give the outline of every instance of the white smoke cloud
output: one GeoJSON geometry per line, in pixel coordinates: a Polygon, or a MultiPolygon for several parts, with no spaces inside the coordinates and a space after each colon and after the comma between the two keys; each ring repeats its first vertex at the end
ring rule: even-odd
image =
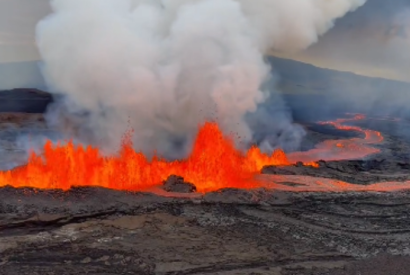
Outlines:
{"type": "Polygon", "coordinates": [[[312,44],[318,41],[318,38],[332,28],[335,20],[344,16],[347,12],[352,11],[365,4],[366,0],[294,0],[290,1],[276,0],[237,0],[241,5],[245,14],[251,22],[253,28],[259,39],[262,51],[273,50],[284,52],[293,52],[300,51],[308,47],[312,44]]]}
{"type": "MultiPolygon", "coordinates": [[[[172,155],[176,151],[186,153],[190,146],[175,149],[175,143],[180,140],[191,140],[200,124],[208,120],[217,121],[226,133],[235,133],[242,138],[237,140],[238,146],[248,143],[252,138],[252,131],[244,119],[246,114],[254,112],[267,96],[266,91],[261,90],[262,84],[269,79],[270,67],[264,62],[263,52],[270,48],[283,51],[294,51],[306,48],[331,27],[335,19],[363,4],[365,0],[183,0],[55,0],[51,2],[54,13],[40,22],[37,27],[37,43],[44,63],[43,72],[48,84],[53,91],[66,95],[65,111],[59,110],[64,116],[86,110],[85,118],[76,124],[76,135],[89,138],[108,149],[117,148],[126,129],[130,126],[135,130],[135,147],[146,153],[158,152],[163,155],[172,155]]],[[[294,125],[289,118],[284,126],[289,133],[294,125]]]]}

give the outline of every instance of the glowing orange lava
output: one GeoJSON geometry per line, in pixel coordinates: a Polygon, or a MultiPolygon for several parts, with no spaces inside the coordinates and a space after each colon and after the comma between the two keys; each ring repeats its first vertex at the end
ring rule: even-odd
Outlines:
{"type": "Polygon", "coordinates": [[[135,191],[147,190],[159,185],[170,175],[174,174],[184,177],[186,181],[195,183],[199,192],[206,192],[218,190],[224,188],[245,188],[264,187],[289,191],[364,191],[375,190],[384,191],[402,189],[404,185],[410,186],[410,183],[396,183],[377,184],[366,186],[359,186],[335,180],[303,176],[256,176],[265,165],[290,165],[300,161],[307,165],[318,167],[317,160],[336,160],[361,158],[380,151],[370,145],[382,142],[383,138],[379,131],[364,130],[359,127],[345,125],[346,122],[364,119],[363,115],[356,115],[351,118],[321,123],[331,125],[342,130],[351,130],[358,131],[364,134],[364,138],[356,138],[341,140],[328,140],[317,145],[314,149],[304,152],[297,152],[286,155],[282,150],[277,150],[271,155],[263,154],[258,147],[252,147],[245,153],[236,150],[233,141],[229,138],[224,136],[216,123],[206,123],[200,128],[191,154],[186,160],[169,162],[156,157],[150,161],[141,153],[134,151],[130,139],[126,138],[118,155],[109,157],[102,156],[98,148],[76,146],[71,142],[63,145],[47,142],[41,155],[33,153],[29,159],[28,164],[10,171],[0,172],[0,187],[8,185],[15,187],[33,187],[43,189],[60,189],[67,190],[74,186],[99,186],[113,189],[135,191]],[[291,187],[279,183],[284,181],[301,183],[300,185],[291,187]]]}
{"type": "Polygon", "coordinates": [[[10,185],[16,187],[33,187],[45,189],[53,188],[66,190],[74,186],[100,186],[114,189],[135,191],[142,190],[158,185],[171,174],[183,176],[186,181],[195,183],[199,192],[207,192],[229,187],[244,188],[255,188],[258,184],[254,179],[254,175],[265,165],[291,165],[283,151],[277,149],[271,156],[261,153],[258,147],[251,147],[245,155],[234,148],[233,141],[222,134],[217,124],[213,123],[206,123],[199,131],[191,154],[186,160],[170,162],[157,158],[149,160],[141,153],[135,152],[129,139],[125,140],[118,156],[103,157],[97,148],[76,146],[71,142],[65,145],[54,145],[50,142],[46,142],[43,155],[32,154],[27,165],[5,172],[0,172],[0,186],[10,185]]]}
{"type": "MultiPolygon", "coordinates": [[[[328,140],[317,145],[316,148],[306,152],[298,152],[287,156],[291,160],[295,158],[306,160],[316,159],[320,158],[324,160],[336,160],[359,159],[371,154],[377,153],[381,150],[368,146],[380,143],[384,140],[380,132],[371,130],[365,130],[355,126],[344,125],[343,123],[365,119],[365,115],[355,114],[349,114],[354,116],[348,119],[338,119],[335,121],[321,122],[321,124],[326,124],[331,125],[338,129],[345,130],[351,130],[363,133],[365,138],[355,138],[343,140],[328,140]]],[[[280,175],[258,175],[259,182],[265,182],[265,187],[272,189],[285,191],[300,192],[359,192],[364,191],[385,192],[405,190],[410,190],[410,181],[396,182],[382,182],[364,185],[353,184],[333,179],[308,176],[288,175],[284,176],[280,175]],[[299,184],[292,186],[287,185],[288,181],[299,184]]],[[[399,121],[396,117],[395,119],[384,119],[382,120],[399,121]]]]}
{"type": "Polygon", "coordinates": [[[410,181],[396,182],[393,181],[389,182],[382,182],[366,185],[353,184],[333,179],[307,176],[288,175],[284,176],[280,175],[258,175],[259,182],[265,182],[265,187],[270,189],[294,192],[361,192],[365,191],[380,192],[388,192],[406,190],[410,190],[410,181]],[[286,184],[288,182],[298,183],[294,186],[290,186],[286,184]]]}
{"type": "Polygon", "coordinates": [[[318,124],[327,125],[331,125],[339,130],[354,131],[364,134],[364,138],[355,138],[339,140],[327,140],[317,145],[314,149],[303,152],[295,152],[288,155],[289,162],[294,162],[298,160],[307,163],[317,162],[319,160],[331,161],[355,159],[360,159],[372,154],[378,153],[380,150],[371,146],[372,145],[380,143],[383,141],[383,137],[380,132],[371,130],[366,130],[356,126],[345,125],[344,123],[352,121],[357,121],[365,119],[364,115],[357,114],[352,117],[344,119],[338,119],[334,121],[321,122],[318,124]]]}

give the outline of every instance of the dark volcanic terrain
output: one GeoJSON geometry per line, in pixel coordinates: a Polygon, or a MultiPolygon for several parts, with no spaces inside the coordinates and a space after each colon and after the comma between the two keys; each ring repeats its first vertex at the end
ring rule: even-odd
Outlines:
{"type": "MultiPolygon", "coordinates": [[[[336,275],[408,275],[410,268],[410,191],[384,193],[380,192],[307,193],[303,192],[286,192],[266,189],[250,190],[227,189],[205,195],[194,193],[195,186],[183,182],[181,178],[173,177],[166,182],[161,194],[122,192],[98,188],[74,188],[66,192],[55,190],[16,189],[9,187],[0,188],[0,275],[49,274],[63,275],[80,274],[211,274],[336,275]]],[[[360,126],[381,131],[386,140],[378,146],[380,153],[361,160],[320,162],[320,168],[312,168],[298,165],[285,167],[265,167],[263,173],[285,175],[306,175],[336,179],[356,184],[369,184],[382,181],[409,181],[410,145],[402,130],[409,126],[405,122],[368,119],[360,122],[360,126]]],[[[26,155],[17,138],[23,136],[37,137],[48,131],[41,114],[2,113],[0,117],[0,132],[1,168],[7,169],[23,163],[26,155]]],[[[307,150],[323,140],[358,137],[358,133],[338,130],[328,126],[305,122],[307,133],[302,149],[307,150]]],[[[295,185],[299,182],[288,182],[295,185]]]]}
{"type": "Polygon", "coordinates": [[[378,194],[319,194],[227,190],[194,199],[184,199],[166,198],[148,194],[136,194],[112,191],[95,188],[80,188],[64,193],[57,191],[44,192],[3,188],[0,192],[0,230],[1,274],[282,274],[369,274],[408,274],[410,236],[408,207],[410,203],[410,193],[378,194]],[[373,263],[392,257],[386,255],[398,255],[392,259],[404,265],[402,273],[380,273],[382,269],[373,263]],[[360,272],[355,266],[362,266],[362,261],[366,268],[360,272]]]}

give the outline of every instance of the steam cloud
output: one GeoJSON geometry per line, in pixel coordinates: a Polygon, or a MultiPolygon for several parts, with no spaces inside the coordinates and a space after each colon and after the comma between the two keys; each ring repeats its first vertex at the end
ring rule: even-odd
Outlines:
{"type": "MultiPolygon", "coordinates": [[[[236,139],[238,147],[246,146],[254,137],[253,129],[259,125],[267,125],[266,112],[257,108],[269,97],[269,89],[263,89],[263,84],[270,80],[270,66],[264,61],[263,53],[271,49],[279,51],[299,51],[316,42],[318,38],[333,26],[334,20],[364,4],[364,0],[152,0],[55,0],[51,2],[54,13],[41,21],[37,27],[37,41],[44,64],[42,71],[51,90],[64,96],[64,105],[49,111],[50,122],[72,131],[75,136],[82,141],[97,143],[108,151],[117,148],[125,131],[131,126],[135,131],[134,142],[136,148],[148,154],[155,151],[162,155],[176,157],[187,152],[199,125],[208,120],[217,121],[225,133],[234,133],[241,138],[236,139]],[[250,113],[252,119],[245,119],[250,113]]],[[[282,107],[275,125],[269,125],[297,142],[302,132],[282,107]]],[[[284,106],[279,97],[275,104],[284,106]]]]}

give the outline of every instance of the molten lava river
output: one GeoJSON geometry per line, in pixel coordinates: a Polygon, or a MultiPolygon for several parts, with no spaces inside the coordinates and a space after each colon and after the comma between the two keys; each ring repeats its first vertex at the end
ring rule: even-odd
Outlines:
{"type": "Polygon", "coordinates": [[[98,148],[76,146],[71,142],[64,145],[59,144],[54,145],[50,142],[46,143],[42,154],[32,153],[27,164],[9,171],[0,172],[0,186],[29,187],[44,189],[69,189],[74,186],[99,186],[118,190],[139,191],[148,190],[160,185],[169,176],[173,174],[184,177],[185,181],[194,183],[200,193],[210,192],[224,188],[255,188],[260,187],[291,191],[363,191],[372,190],[385,191],[402,189],[410,183],[390,183],[376,184],[364,186],[351,184],[335,180],[303,176],[260,175],[260,170],[266,165],[291,165],[301,161],[306,165],[317,167],[317,160],[327,160],[358,159],[380,151],[370,145],[382,142],[383,138],[379,132],[370,130],[364,130],[355,126],[346,126],[345,122],[364,119],[363,115],[357,115],[351,118],[327,122],[322,124],[330,124],[339,129],[358,131],[364,133],[364,138],[355,138],[343,140],[328,140],[317,145],[314,149],[304,152],[297,152],[286,155],[282,150],[277,150],[270,155],[263,154],[257,147],[252,147],[245,153],[236,150],[231,139],[224,136],[217,125],[213,123],[205,123],[199,130],[192,152],[188,158],[184,160],[170,162],[158,158],[148,159],[141,153],[134,151],[131,142],[127,138],[123,143],[122,147],[117,155],[108,157],[102,156],[98,148]],[[301,184],[293,187],[279,184],[285,180],[301,184]]]}

